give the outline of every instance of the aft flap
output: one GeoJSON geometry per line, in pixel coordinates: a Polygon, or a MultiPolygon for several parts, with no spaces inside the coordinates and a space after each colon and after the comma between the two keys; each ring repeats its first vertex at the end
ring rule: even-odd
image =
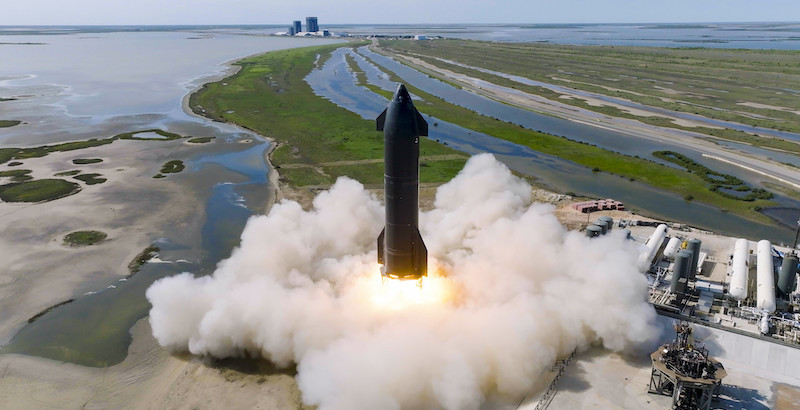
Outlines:
{"type": "Polygon", "coordinates": [[[387,109],[383,109],[385,110],[377,117],[376,121],[377,127],[377,131],[383,131],[384,129],[384,125],[386,117],[387,109]]]}
{"type": "Polygon", "coordinates": [[[413,261],[415,273],[423,276],[427,276],[427,250],[426,246],[423,241],[420,233],[418,229],[416,229],[416,237],[413,246],[413,261]]]}
{"type": "Polygon", "coordinates": [[[384,244],[385,228],[384,228],[379,235],[377,239],[378,261],[379,264],[384,264],[384,252],[385,248],[384,244]]]}
{"type": "MultiPolygon", "coordinates": [[[[416,118],[416,122],[418,135],[423,136],[428,136],[428,125],[427,123],[420,113],[415,108],[416,118]]],[[[380,119],[382,117],[379,117],[379,121],[380,119]]],[[[382,131],[382,126],[380,128],[382,131]]]]}

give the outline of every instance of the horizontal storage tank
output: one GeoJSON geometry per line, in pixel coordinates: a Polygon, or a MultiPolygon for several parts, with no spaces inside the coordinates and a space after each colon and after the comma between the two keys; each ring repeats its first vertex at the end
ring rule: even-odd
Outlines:
{"type": "Polygon", "coordinates": [[[749,268],[748,266],[749,240],[741,238],[736,240],[734,248],[732,264],[732,272],[729,287],[729,294],[737,300],[743,300],[747,297],[748,289],[748,282],[749,268]]]}
{"type": "Polygon", "coordinates": [[[796,280],[797,266],[799,262],[798,257],[793,253],[789,254],[786,254],[781,265],[778,283],[778,292],[782,297],[787,298],[795,290],[796,280]]]}
{"type": "Polygon", "coordinates": [[[586,236],[590,238],[597,237],[603,234],[602,229],[600,226],[598,226],[593,224],[586,227],[586,236]]]}
{"type": "Polygon", "coordinates": [[[663,241],[666,236],[667,228],[666,224],[660,224],[649,238],[637,261],[637,267],[643,272],[648,271],[663,241]]]}
{"type": "Polygon", "coordinates": [[[774,270],[772,255],[772,244],[767,240],[760,240],[757,245],[757,284],[756,307],[765,310],[770,313],[775,311],[776,306],[774,270]]]}
{"type": "Polygon", "coordinates": [[[679,249],[682,242],[680,238],[676,237],[672,237],[668,242],[665,248],[664,252],[664,256],[669,259],[674,259],[679,249]]]}

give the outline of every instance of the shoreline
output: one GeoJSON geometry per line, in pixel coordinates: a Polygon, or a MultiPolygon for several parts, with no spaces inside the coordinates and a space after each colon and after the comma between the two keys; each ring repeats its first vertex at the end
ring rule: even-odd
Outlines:
{"type": "MultiPolygon", "coordinates": [[[[285,408],[304,408],[294,376],[280,369],[267,375],[242,373],[233,366],[217,365],[205,358],[175,355],[159,345],[153,336],[147,315],[128,330],[132,339],[123,362],[104,368],[97,368],[62,362],[42,357],[18,354],[0,354],[0,367],[4,368],[0,391],[0,397],[5,397],[11,407],[57,408],[66,403],[101,403],[105,406],[114,403],[113,407],[130,407],[132,403],[144,407],[181,407],[190,399],[196,406],[208,406],[210,402],[219,406],[285,408]],[[30,390],[35,385],[36,397],[20,393],[30,390]],[[248,393],[242,396],[242,387],[248,393]]],[[[144,185],[166,195],[163,211],[184,216],[150,217],[150,228],[146,228],[139,217],[136,231],[145,233],[163,226],[163,221],[168,220],[178,223],[189,218],[199,231],[203,212],[190,211],[195,207],[205,204],[205,200],[197,201],[197,190],[182,183],[153,179],[149,175],[160,167],[164,158],[157,156],[146,163],[134,162],[144,185]]],[[[96,221],[89,227],[109,233],[109,239],[100,244],[81,248],[66,248],[58,242],[48,244],[49,249],[54,246],[78,253],[91,252],[107,258],[109,247],[127,252],[128,256],[120,259],[118,275],[110,279],[113,283],[129,274],[126,264],[156,237],[116,234],[101,222],[96,221]],[[137,246],[129,246],[129,240],[141,241],[137,246]]],[[[268,191],[263,210],[252,210],[253,215],[268,214],[273,205],[284,198],[279,174],[271,160],[271,154],[279,147],[275,140],[228,121],[224,123],[242,130],[269,145],[262,155],[268,175],[268,191]]],[[[51,309],[82,293],[70,287],[63,297],[30,309],[31,314],[18,306],[14,311],[19,318],[9,326],[0,324],[0,343],[6,344],[33,314],[51,309]]],[[[31,162],[58,162],[62,159],[89,155],[105,158],[100,167],[112,169],[119,167],[116,157],[131,156],[124,150],[109,150],[107,146],[49,155],[31,162]]],[[[0,203],[0,211],[5,207],[17,218],[35,205],[63,209],[65,200],[97,203],[81,194],[41,204],[0,203]]],[[[195,87],[182,98],[181,105],[187,114],[208,121],[216,121],[194,113],[188,103],[190,96],[208,83],[221,80],[235,74],[242,68],[231,65],[223,73],[195,87]]],[[[106,189],[118,183],[131,187],[138,186],[112,171],[105,171],[108,181],[100,186],[106,189]]],[[[165,156],[178,157],[180,151],[189,152],[193,144],[184,144],[184,139],[169,143],[165,156]]],[[[78,288],[96,292],[91,281],[81,280],[78,288]]],[[[21,283],[17,279],[0,274],[0,284],[21,283]]],[[[23,286],[27,289],[50,289],[45,295],[54,294],[54,286],[23,286]]],[[[83,258],[83,264],[104,265],[99,258],[83,258]]],[[[45,172],[42,166],[33,166],[26,161],[26,166],[34,171],[34,175],[45,172]]],[[[83,189],[91,192],[101,189],[96,186],[88,186],[83,189]]],[[[138,152],[152,148],[140,144],[138,152]]],[[[128,144],[143,143],[129,140],[128,144]]],[[[140,158],[127,158],[132,162],[140,158]]]]}
{"type": "Polygon", "coordinates": [[[250,129],[229,121],[221,121],[195,112],[190,104],[191,97],[209,83],[219,82],[236,74],[243,68],[235,63],[245,59],[263,55],[272,51],[265,51],[230,60],[221,64],[228,66],[223,73],[198,78],[191,81],[196,85],[181,99],[181,106],[183,110],[187,115],[209,121],[223,123],[246,131],[264,140],[269,146],[262,155],[267,168],[269,190],[267,196],[263,213],[264,215],[268,214],[274,204],[283,199],[283,194],[279,185],[279,180],[280,176],[271,160],[271,154],[277,149],[279,144],[272,138],[262,135],[254,130],[250,129]],[[197,81],[204,81],[198,84],[197,81]]]}
{"type": "MultiPolygon", "coordinates": [[[[216,365],[205,358],[172,354],[156,343],[149,326],[149,319],[145,317],[137,322],[130,330],[132,341],[123,362],[107,368],[89,368],[32,356],[12,355],[0,355],[0,368],[4,368],[4,382],[0,382],[0,397],[9,397],[14,407],[58,407],[68,403],[79,403],[113,407],[193,407],[222,407],[311,408],[302,404],[301,393],[290,370],[278,370],[267,373],[239,371],[234,365],[216,365]],[[35,383],[36,390],[28,394],[31,383],[35,383]]],[[[268,172],[269,189],[264,214],[268,214],[274,204],[284,199],[311,192],[310,190],[281,183],[279,171],[272,162],[272,155],[281,145],[274,140],[249,129],[228,121],[220,121],[245,130],[265,140],[270,146],[262,153],[268,172]]],[[[189,108],[189,114],[213,121],[218,121],[195,113],[189,108]]],[[[184,97],[188,108],[188,98],[200,89],[202,85],[184,97]]]]}

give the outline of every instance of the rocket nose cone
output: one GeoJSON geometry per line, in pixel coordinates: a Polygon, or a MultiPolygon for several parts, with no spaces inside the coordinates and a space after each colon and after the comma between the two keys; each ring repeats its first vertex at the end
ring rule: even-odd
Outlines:
{"type": "Polygon", "coordinates": [[[398,102],[403,103],[410,102],[411,98],[403,83],[399,85],[397,89],[392,98],[392,102],[398,102]]]}

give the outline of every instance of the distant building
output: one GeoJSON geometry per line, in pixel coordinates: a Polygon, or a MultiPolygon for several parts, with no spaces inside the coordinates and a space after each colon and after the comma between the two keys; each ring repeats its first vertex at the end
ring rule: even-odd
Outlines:
{"type": "Polygon", "coordinates": [[[297,32],[294,25],[292,26],[290,26],[288,30],[288,35],[293,36],[296,34],[297,34],[297,32]]]}
{"type": "Polygon", "coordinates": [[[302,31],[301,21],[297,20],[296,19],[293,23],[293,31],[290,30],[291,35],[293,35],[298,33],[302,31]]]}
{"type": "Polygon", "coordinates": [[[306,31],[309,32],[315,32],[319,31],[318,21],[318,17],[306,17],[306,31]]]}
{"type": "Polygon", "coordinates": [[[423,35],[415,35],[414,38],[414,40],[427,40],[428,38],[427,36],[423,35]]]}

